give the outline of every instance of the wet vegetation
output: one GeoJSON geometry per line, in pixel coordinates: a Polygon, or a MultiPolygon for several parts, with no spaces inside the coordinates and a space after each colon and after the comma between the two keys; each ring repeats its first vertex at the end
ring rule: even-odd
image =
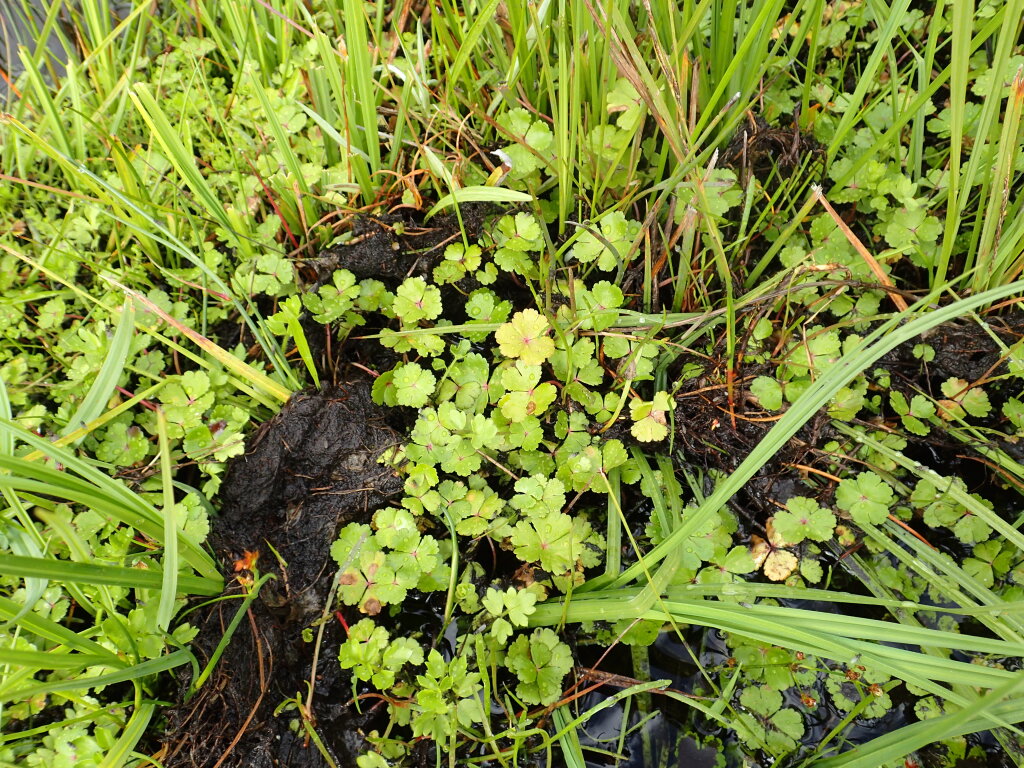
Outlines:
{"type": "Polygon", "coordinates": [[[0,120],[0,724],[0,766],[569,766],[1013,766],[1024,757],[1024,534],[1024,350],[1021,114],[1024,103],[1024,2],[760,0],[756,2],[363,3],[356,0],[166,0],[110,9],[97,0],[16,6],[3,68],[7,102],[0,120]]]}

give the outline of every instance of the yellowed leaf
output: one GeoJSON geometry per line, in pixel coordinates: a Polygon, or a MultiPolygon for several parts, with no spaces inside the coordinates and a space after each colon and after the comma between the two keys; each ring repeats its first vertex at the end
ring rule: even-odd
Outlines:
{"type": "Polygon", "coordinates": [[[756,568],[761,568],[771,551],[771,547],[766,540],[756,535],[751,535],[752,542],[750,552],[755,564],[756,568]]]}
{"type": "Polygon", "coordinates": [[[959,403],[955,400],[945,399],[937,400],[937,410],[940,418],[946,421],[952,421],[957,418],[962,418],[965,414],[963,409],[959,403]]]}
{"type": "Polygon", "coordinates": [[[796,555],[787,550],[779,549],[770,553],[765,561],[763,570],[765,575],[770,579],[777,582],[786,580],[797,568],[799,561],[796,555]]]}
{"type": "Polygon", "coordinates": [[[773,519],[768,519],[766,526],[766,531],[769,537],[768,541],[756,535],[752,535],[750,552],[756,566],[763,569],[764,574],[773,581],[784,581],[798,568],[799,558],[792,552],[785,548],[787,544],[774,528],[773,519]]]}

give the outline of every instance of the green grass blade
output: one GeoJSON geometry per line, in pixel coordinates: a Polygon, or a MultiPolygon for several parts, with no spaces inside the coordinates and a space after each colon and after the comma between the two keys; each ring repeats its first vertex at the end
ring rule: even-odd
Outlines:
{"type": "Polygon", "coordinates": [[[266,93],[265,87],[260,83],[255,74],[250,73],[253,90],[263,110],[265,118],[287,169],[293,177],[294,181],[298,188],[297,202],[300,206],[305,204],[305,196],[311,192],[305,180],[299,161],[294,152],[284,129],[266,93]]]}
{"type": "MultiPolygon", "coordinates": [[[[31,492],[43,496],[57,495],[63,498],[85,504],[112,516],[121,522],[143,533],[159,543],[164,537],[163,521],[158,512],[150,505],[123,486],[101,474],[105,481],[95,483],[26,460],[0,457],[0,470],[6,470],[7,474],[0,474],[0,487],[31,492]]],[[[208,553],[197,543],[182,531],[178,531],[183,559],[206,578],[219,579],[219,570],[208,553]]],[[[50,445],[44,440],[38,443],[26,437],[25,441],[39,448],[67,466],[78,470],[62,460],[69,457],[79,463],[76,457],[50,445]]],[[[0,421],[0,429],[16,429],[0,421]]]]}
{"type": "Polygon", "coordinates": [[[441,198],[428,212],[425,218],[429,219],[437,213],[453,205],[471,202],[494,202],[525,203],[533,201],[533,196],[523,192],[499,187],[481,186],[471,186],[452,190],[449,194],[441,198]]]}
{"type": "MultiPolygon", "coordinates": [[[[117,655],[94,641],[76,633],[60,624],[38,614],[31,612],[19,618],[16,622],[21,629],[51,642],[63,645],[72,650],[107,658],[109,664],[116,666],[122,664],[117,655]]],[[[0,595],[0,619],[10,620],[20,612],[21,604],[0,595]]]]}
{"type": "Polygon", "coordinates": [[[933,470],[890,450],[869,436],[846,425],[835,421],[834,426],[853,440],[870,446],[888,456],[913,474],[928,481],[936,488],[941,488],[958,504],[962,505],[973,515],[977,516],[1024,553],[1024,535],[1013,526],[1005,521],[986,506],[965,491],[950,483],[948,479],[933,470]]]}
{"type": "Polygon", "coordinates": [[[239,606],[206,665],[199,674],[194,677],[190,689],[189,697],[196,692],[206,681],[212,673],[235,631],[248,611],[251,604],[257,597],[262,586],[270,579],[275,577],[271,574],[265,574],[252,585],[239,606]]]}
{"type": "Polygon", "coordinates": [[[35,101],[42,110],[46,126],[60,151],[69,157],[75,157],[70,138],[65,127],[60,110],[54,100],[49,86],[44,82],[42,72],[26,49],[22,48],[21,53],[22,62],[25,67],[29,85],[35,97],[35,101]]]}
{"type": "Polygon", "coordinates": [[[136,84],[129,94],[140,114],[151,130],[153,138],[159,143],[177,173],[202,204],[204,212],[214,218],[220,225],[229,239],[230,244],[247,252],[251,250],[246,242],[237,235],[223,205],[200,172],[190,151],[186,148],[157,101],[144,84],[136,84]]]}
{"type": "MultiPolygon", "coordinates": [[[[31,558],[42,558],[43,554],[33,539],[22,529],[10,523],[5,531],[10,549],[16,555],[31,558]]],[[[36,576],[25,576],[25,591],[22,611],[11,619],[12,623],[33,609],[36,603],[43,595],[48,585],[48,581],[44,578],[36,576]]],[[[4,489],[4,495],[9,501],[13,501],[12,508],[22,513],[26,512],[19,499],[11,499],[13,495],[8,489],[4,489]]],[[[35,531],[35,527],[30,525],[25,529],[35,531]]]]}
{"type": "MultiPolygon", "coordinates": [[[[160,590],[164,583],[164,577],[161,571],[92,563],[83,563],[46,558],[27,557],[0,553],[0,567],[4,573],[14,576],[44,578],[56,580],[124,587],[160,590]]],[[[179,575],[176,580],[178,586],[185,594],[213,595],[219,593],[223,587],[221,579],[186,575],[179,575]]]]}
{"type": "Polygon", "coordinates": [[[122,682],[137,680],[167,671],[191,662],[194,658],[189,651],[179,650],[166,655],[115,671],[94,676],[40,683],[11,691],[0,688],[0,701],[24,701],[39,694],[84,690],[111,685],[122,682]]]}
{"type": "MultiPolygon", "coordinates": [[[[857,85],[849,99],[847,107],[835,128],[833,138],[828,147],[828,157],[833,158],[839,149],[848,139],[848,135],[855,123],[863,116],[864,103],[868,90],[876,85],[878,72],[891,50],[891,44],[906,16],[910,0],[895,0],[888,10],[888,16],[883,22],[876,20],[880,27],[875,45],[864,69],[858,74],[857,85]]],[[[877,9],[882,3],[878,3],[873,6],[877,9]]]]}
{"type": "MultiPolygon", "coordinates": [[[[472,56],[478,54],[478,45],[487,26],[493,23],[494,14],[501,0],[487,0],[486,5],[478,11],[475,19],[463,38],[459,43],[458,52],[449,69],[448,76],[451,84],[457,84],[460,75],[472,56]]],[[[472,88],[472,82],[466,83],[472,88]]]]}
{"type": "Polygon", "coordinates": [[[132,757],[132,753],[142,738],[151,721],[156,709],[156,703],[149,701],[145,701],[135,709],[127,725],[113,746],[107,753],[98,768],[120,768],[132,757]]]}
{"type": "MultiPolygon", "coordinates": [[[[374,93],[376,86],[373,73],[375,56],[371,53],[364,4],[358,0],[343,0],[343,16],[347,61],[345,65],[347,97],[345,103],[354,106],[349,112],[354,120],[349,123],[350,135],[355,137],[355,145],[361,148],[369,158],[369,171],[371,175],[380,170],[380,142],[378,134],[378,123],[377,100],[374,93]]],[[[364,190],[365,201],[370,203],[375,195],[375,189],[364,190]]]]}
{"type": "Polygon", "coordinates": [[[0,648],[0,664],[8,664],[17,666],[51,670],[62,669],[82,669],[92,666],[110,666],[121,669],[127,663],[111,655],[72,653],[61,651],[46,652],[0,648]]]}
{"type": "Polygon", "coordinates": [[[930,744],[989,729],[993,718],[1010,723],[1024,722],[1024,698],[1018,695],[1024,688],[1024,675],[1017,674],[1003,686],[992,691],[977,702],[959,711],[914,723],[878,737],[865,744],[858,745],[851,750],[835,757],[814,761],[814,768],[875,768],[930,744]]]}
{"type": "Polygon", "coordinates": [[[170,449],[167,432],[167,421],[163,408],[158,408],[157,413],[157,427],[161,478],[163,489],[163,505],[162,512],[164,528],[164,552],[162,565],[163,569],[157,615],[157,626],[167,632],[175,612],[175,604],[178,588],[187,589],[184,583],[179,582],[178,574],[179,564],[177,543],[178,539],[170,449]]]}
{"type": "Polygon", "coordinates": [[[969,70],[970,40],[973,30],[974,0],[953,0],[952,5],[950,87],[949,95],[950,117],[949,185],[947,199],[947,214],[934,282],[940,284],[945,282],[960,220],[960,201],[961,167],[967,85],[969,70]]]}
{"type": "Polygon", "coordinates": [[[178,330],[230,370],[244,380],[252,383],[265,393],[282,403],[286,402],[291,396],[291,391],[268,376],[257,370],[166,312],[156,304],[143,295],[111,278],[107,278],[108,282],[122,290],[126,295],[142,304],[178,330]]]}
{"type": "MultiPolygon", "coordinates": [[[[88,392],[71,418],[60,434],[64,436],[99,418],[103,412],[123,372],[134,330],[135,316],[134,305],[127,300],[121,311],[116,330],[107,355],[88,392]]],[[[84,438],[83,434],[71,443],[76,444],[84,438]]]]}

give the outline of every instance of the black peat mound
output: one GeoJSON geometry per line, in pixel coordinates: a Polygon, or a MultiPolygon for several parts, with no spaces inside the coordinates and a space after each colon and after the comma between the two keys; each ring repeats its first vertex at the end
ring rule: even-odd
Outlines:
{"type": "Polygon", "coordinates": [[[290,698],[306,702],[311,679],[314,689],[308,718],[338,766],[354,765],[358,726],[345,706],[352,694],[348,676],[342,674],[336,659],[342,631],[337,621],[327,621],[314,675],[315,642],[303,640],[303,630],[315,626],[323,615],[336,567],[328,552],[340,526],[353,521],[368,521],[373,511],[403,487],[398,476],[375,461],[383,451],[401,440],[385,422],[383,410],[373,405],[367,381],[352,381],[318,394],[299,394],[249,439],[246,454],[232,461],[221,491],[221,511],[209,540],[221,559],[228,584],[224,599],[202,608],[189,617],[200,630],[193,648],[201,667],[212,657],[241,601],[236,562],[258,552],[257,570],[277,576],[264,585],[207,681],[191,699],[185,699],[193,674],[188,670],[179,681],[179,701],[167,713],[163,764],[169,768],[258,768],[278,766],[319,768],[328,764],[315,745],[307,739],[295,709],[275,715],[275,709],[290,698]]]}

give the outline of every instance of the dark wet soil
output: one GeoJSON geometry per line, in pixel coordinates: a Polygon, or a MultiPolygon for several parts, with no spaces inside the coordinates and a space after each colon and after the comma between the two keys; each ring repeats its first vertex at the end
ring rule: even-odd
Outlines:
{"type": "MultiPolygon", "coordinates": [[[[678,394],[675,414],[676,444],[681,450],[679,462],[696,474],[717,470],[728,473],[735,470],[764,437],[776,421],[774,415],[751,406],[743,384],[736,384],[731,404],[723,372],[709,369],[707,375],[697,377],[685,383],[678,394]]],[[[762,522],[777,509],[777,502],[784,502],[797,491],[800,473],[795,466],[813,464],[817,461],[811,450],[834,435],[826,413],[820,411],[762,468],[729,503],[741,520],[762,522]]],[[[744,366],[741,377],[748,383],[758,375],[772,375],[773,365],[744,366]]],[[[709,485],[704,491],[709,494],[714,489],[709,485]]]]}
{"type": "MultiPolygon", "coordinates": [[[[235,597],[241,593],[234,564],[248,552],[259,552],[258,570],[278,577],[265,585],[235,634],[210,679],[190,701],[183,700],[192,676],[187,671],[180,680],[179,702],[167,712],[164,765],[173,768],[258,768],[278,766],[319,768],[328,764],[315,747],[294,731],[296,712],[273,713],[284,700],[300,696],[305,701],[311,677],[315,642],[304,642],[301,634],[322,616],[336,567],[328,552],[340,526],[353,521],[364,521],[392,495],[401,490],[401,480],[375,461],[384,449],[399,442],[401,437],[386,424],[383,411],[371,402],[368,382],[356,379],[319,394],[299,394],[248,440],[246,454],[232,461],[220,493],[221,511],[209,540],[221,560],[228,584],[226,594],[235,597]]],[[[336,658],[342,630],[331,611],[320,650],[310,713],[325,746],[339,766],[354,765],[354,748],[358,746],[357,725],[344,705],[353,695],[346,675],[344,680],[336,658]]],[[[201,609],[189,618],[201,631],[192,648],[203,666],[220,641],[240,601],[231,598],[201,609]]]]}
{"type": "Polygon", "coordinates": [[[358,279],[372,278],[384,281],[400,281],[410,275],[425,275],[440,260],[447,245],[462,240],[462,231],[471,242],[479,238],[495,206],[487,204],[463,204],[460,210],[461,219],[453,213],[441,214],[425,222],[419,212],[406,211],[374,217],[362,217],[356,221],[349,241],[320,252],[316,258],[305,260],[301,271],[312,289],[329,281],[335,270],[341,268],[347,269],[358,279]]]}
{"type": "Polygon", "coordinates": [[[823,180],[825,176],[826,164],[825,148],[814,137],[810,131],[801,130],[798,109],[791,115],[785,115],[773,125],[762,116],[748,113],[747,118],[735,131],[723,153],[723,165],[736,170],[741,188],[745,188],[750,175],[766,181],[774,171],[787,176],[792,174],[805,164],[815,165],[823,180]]]}

